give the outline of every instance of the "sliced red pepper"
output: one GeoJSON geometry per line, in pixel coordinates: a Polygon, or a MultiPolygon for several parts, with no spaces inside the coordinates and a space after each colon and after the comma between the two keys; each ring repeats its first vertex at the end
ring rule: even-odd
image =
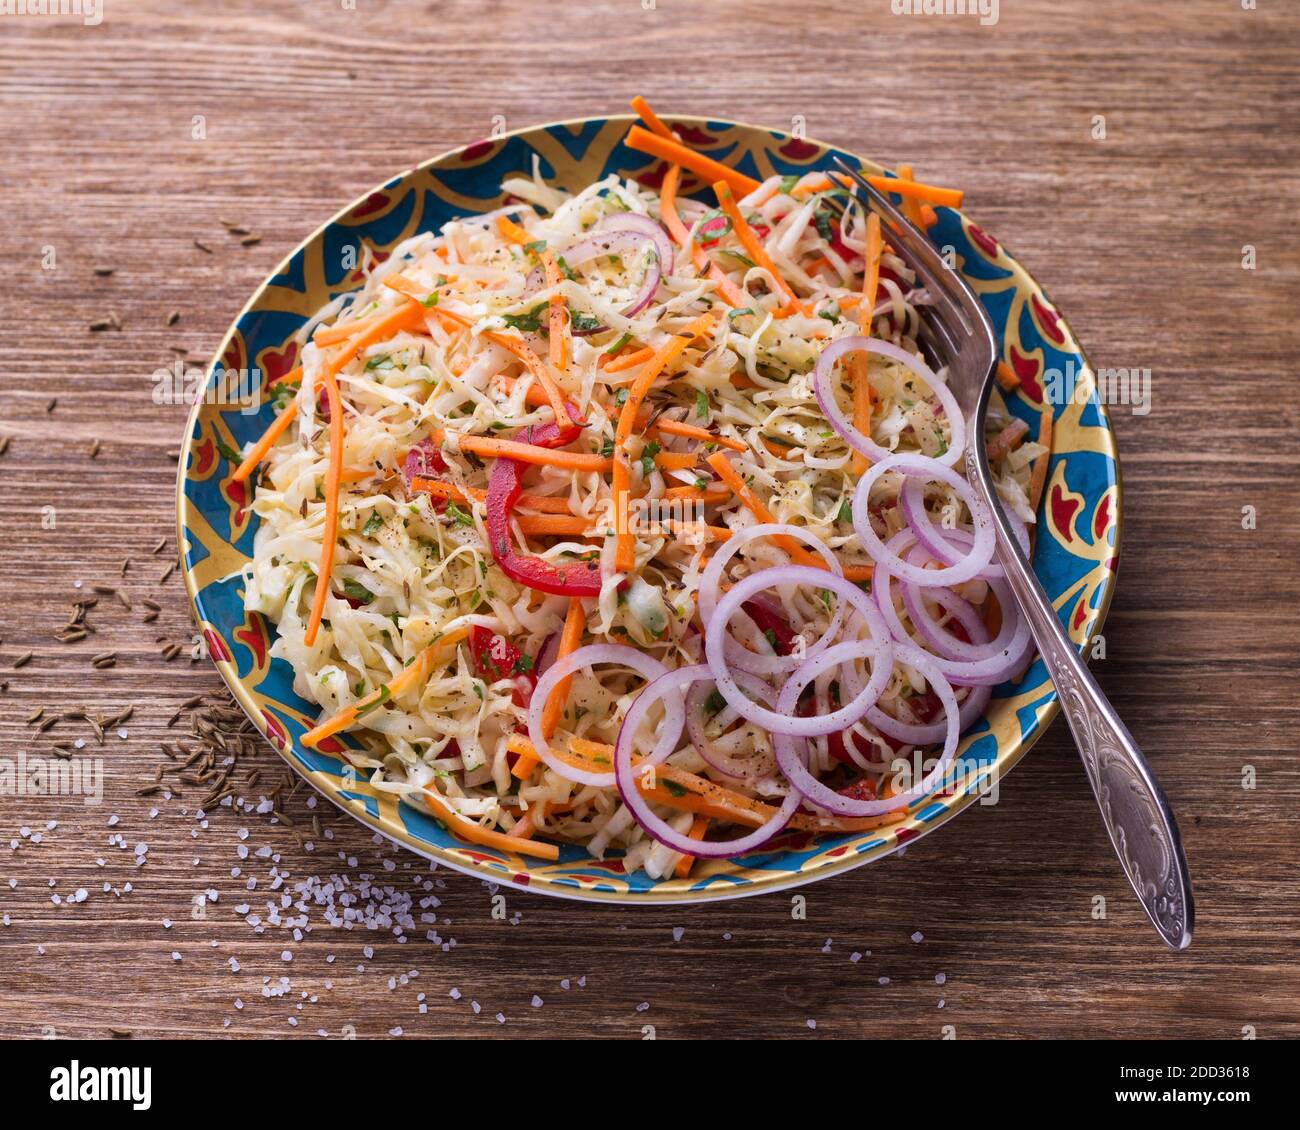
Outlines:
{"type": "Polygon", "coordinates": [[[470,631],[468,642],[470,652],[477,675],[489,682],[494,682],[504,678],[512,678],[516,682],[513,697],[515,704],[525,708],[529,705],[532,691],[536,686],[537,676],[532,661],[525,661],[524,653],[502,636],[484,627],[475,625],[470,631]]]}
{"type": "MultiPolygon", "coordinates": [[[[517,582],[542,592],[570,596],[599,596],[601,589],[601,575],[597,561],[559,564],[534,556],[520,553],[514,547],[509,524],[509,517],[523,488],[523,477],[529,465],[517,460],[500,458],[495,461],[489,480],[486,504],[486,521],[493,557],[503,572],[517,582]]],[[[575,425],[559,426],[555,422],[532,426],[514,436],[514,440],[551,449],[562,447],[576,439],[582,429],[575,425]]],[[[569,406],[571,419],[577,411],[569,406]]]]}
{"type": "Polygon", "coordinates": [[[747,601],[741,606],[766,637],[778,655],[790,655],[793,649],[795,634],[784,617],[759,601],[747,601]]]}

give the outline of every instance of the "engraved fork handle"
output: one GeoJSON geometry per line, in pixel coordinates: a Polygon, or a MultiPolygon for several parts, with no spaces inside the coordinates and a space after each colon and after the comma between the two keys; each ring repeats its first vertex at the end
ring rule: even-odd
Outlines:
{"type": "Polygon", "coordinates": [[[1011,536],[997,502],[993,504],[998,556],[1015,597],[1026,616],[1044,663],[1057,691],[1113,847],[1134,890],[1159,934],[1172,949],[1181,950],[1190,944],[1194,923],[1194,904],[1188,869],[1175,819],[1160,786],[1139,749],[1066,634],[1045,593],[1011,536]]]}

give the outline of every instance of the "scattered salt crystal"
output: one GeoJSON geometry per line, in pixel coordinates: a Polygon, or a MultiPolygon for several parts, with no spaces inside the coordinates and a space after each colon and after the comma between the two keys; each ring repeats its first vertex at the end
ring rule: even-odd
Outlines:
{"type": "Polygon", "coordinates": [[[542,998],[538,995],[534,994],[531,1000],[532,1007],[539,1008],[543,1006],[544,1002],[542,998]]]}
{"type": "Polygon", "coordinates": [[[862,953],[855,951],[850,956],[850,961],[853,963],[858,963],[862,958],[862,953]]]}
{"type": "Polygon", "coordinates": [[[922,932],[916,931],[911,936],[911,941],[914,943],[919,943],[923,941],[924,936],[922,932]]]}
{"type": "Polygon", "coordinates": [[[946,980],[946,974],[942,972],[935,974],[935,982],[940,985],[945,984],[946,980]]]}
{"type": "Polygon", "coordinates": [[[680,942],[684,934],[684,928],[679,926],[673,928],[672,933],[674,942],[680,942]]]}
{"type": "Polygon", "coordinates": [[[811,1030],[815,1030],[817,1027],[817,1020],[810,1018],[806,1021],[807,1027],[811,1030]]]}

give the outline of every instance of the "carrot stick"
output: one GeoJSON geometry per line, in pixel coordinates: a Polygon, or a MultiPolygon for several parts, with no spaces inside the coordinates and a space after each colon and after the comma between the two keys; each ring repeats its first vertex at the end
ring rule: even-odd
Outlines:
{"type": "Polygon", "coordinates": [[[533,464],[561,467],[580,472],[608,472],[614,464],[610,458],[594,454],[577,453],[543,448],[531,444],[462,433],[445,433],[435,428],[430,434],[435,443],[441,444],[448,435],[455,435],[459,450],[472,452],[477,455],[499,458],[509,458],[533,464]]]}
{"type": "Polygon", "coordinates": [[[802,312],[803,308],[794,292],[776,268],[764,246],[740,212],[729,184],[720,179],[713,185],[720,207],[731,220],[736,234],[752,260],[770,273],[788,301],[780,313],[802,312]]]}
{"type": "MultiPolygon", "coordinates": [[[[771,806],[712,781],[667,764],[655,766],[655,787],[650,787],[645,775],[637,774],[637,787],[647,798],[677,809],[705,814],[724,821],[756,827],[771,819],[776,810],[771,806]],[[676,787],[672,790],[658,787],[662,781],[676,787]]],[[[851,831],[866,830],[897,822],[907,815],[902,810],[881,816],[861,817],[822,816],[798,811],[791,819],[789,827],[801,830],[820,831],[851,831]]],[[[577,767],[590,768],[595,764],[606,771],[613,763],[614,747],[584,739],[572,738],[567,752],[552,748],[557,757],[577,767]]],[[[507,748],[521,756],[537,754],[525,736],[516,734],[508,739],[507,748]]]]}
{"type": "Polygon", "coordinates": [[[722,180],[742,196],[746,195],[758,187],[761,182],[698,153],[670,137],[664,137],[648,131],[637,125],[632,125],[624,142],[631,148],[681,166],[696,174],[709,183],[722,180]]]}
{"type": "Polygon", "coordinates": [[[747,451],[747,446],[741,441],[713,433],[704,428],[678,421],[661,419],[655,422],[656,430],[671,435],[697,439],[739,452],[747,451]]]}
{"type": "Polygon", "coordinates": [[[665,139],[674,140],[672,132],[658,117],[643,96],[638,95],[631,100],[630,105],[642,120],[650,131],[665,139]]]}
{"type": "Polygon", "coordinates": [[[336,551],[344,435],[342,402],[332,364],[327,365],[323,375],[330,410],[328,460],[325,487],[325,510],[321,554],[312,605],[304,639],[307,646],[312,646],[316,639],[323,616],[325,601],[330,588],[332,568],[336,551]]]}
{"type": "Polygon", "coordinates": [[[427,675],[429,664],[433,656],[439,649],[457,644],[469,635],[469,628],[457,628],[447,633],[422,650],[413,661],[388,683],[305,733],[301,739],[302,744],[310,748],[315,747],[324,739],[350,726],[371,709],[398,696],[415,685],[427,675]]]}
{"type": "Polygon", "coordinates": [[[517,519],[520,530],[524,535],[537,536],[560,535],[567,536],[581,536],[591,528],[591,524],[587,519],[577,516],[553,514],[540,514],[536,515],[519,515],[517,519]]]}
{"type": "Polygon", "coordinates": [[[1049,407],[1040,416],[1037,442],[1048,449],[1035,460],[1031,473],[1030,488],[1030,505],[1033,510],[1037,511],[1045,487],[1050,457],[1053,417],[1049,407]]]}
{"type": "MultiPolygon", "coordinates": [[[[569,326],[568,312],[564,296],[556,289],[549,298],[549,358],[552,365],[562,372],[568,368],[570,351],[569,326]]],[[[554,258],[547,250],[541,250],[538,255],[543,265],[548,288],[557,288],[564,279],[554,258]]]]}
{"type": "MultiPolygon", "coordinates": [[[[880,219],[878,213],[870,212],[867,221],[866,256],[863,284],[863,294],[858,313],[860,327],[864,335],[869,337],[879,280],[879,270],[882,245],[880,219]]],[[[856,352],[851,363],[854,416],[854,426],[862,435],[870,436],[872,408],[872,395],[866,358],[856,352]]],[[[855,476],[863,474],[869,464],[864,456],[854,451],[852,465],[855,476]]]]}
{"type": "Polygon", "coordinates": [[[559,851],[556,845],[528,840],[485,828],[454,811],[433,789],[426,787],[423,795],[426,803],[435,815],[445,823],[455,834],[470,842],[498,848],[523,855],[529,855],[550,861],[557,861],[559,851]]]}
{"type": "MultiPolygon", "coordinates": [[[[902,209],[904,216],[920,230],[925,231],[924,221],[922,217],[920,202],[910,197],[904,197],[902,201],[902,209]]],[[[896,170],[898,177],[910,181],[914,179],[912,166],[908,164],[899,164],[896,170]]]]}
{"type": "Polygon", "coordinates": [[[508,240],[519,245],[525,245],[535,240],[519,225],[506,216],[497,216],[496,225],[501,235],[508,240]]]}
{"type": "Polygon", "coordinates": [[[654,349],[648,346],[630,353],[624,354],[606,363],[603,367],[605,372],[620,372],[648,361],[654,354],[654,349]]]}
{"type": "Polygon", "coordinates": [[[290,384],[300,382],[303,374],[302,366],[296,366],[273,381],[272,381],[268,387],[275,387],[282,384],[290,384]]]}
{"type": "MultiPolygon", "coordinates": [[[[707,463],[748,509],[763,523],[777,523],[776,519],[737,472],[723,452],[717,452],[707,458],[707,463]]],[[[788,535],[776,535],[772,539],[800,564],[825,569],[827,564],[819,557],[813,554],[788,535]]]]}
{"type": "MultiPolygon", "coordinates": [[[[522,361],[547,393],[548,401],[555,413],[557,422],[563,423],[569,418],[562,392],[538,356],[517,336],[486,331],[481,336],[506,349],[522,361]]],[[[414,308],[422,314],[431,314],[465,328],[473,326],[473,319],[440,306],[425,308],[415,303],[414,308]]],[[[403,276],[395,274],[384,281],[386,285],[403,293],[419,296],[423,293],[422,288],[403,276]]]]}
{"type": "MultiPolygon", "coordinates": [[[[586,616],[581,598],[571,598],[556,655],[556,662],[577,650],[586,627],[586,616]]],[[[571,676],[559,681],[544,707],[541,719],[542,734],[549,740],[554,734],[567,699],[571,681],[571,676]]]]}
{"type": "MultiPolygon", "coordinates": [[[[959,190],[946,189],[910,180],[873,175],[864,175],[864,179],[879,191],[896,194],[906,198],[915,198],[936,206],[960,207],[963,199],[963,193],[959,190]]],[[[830,188],[832,184],[846,186],[852,183],[847,176],[837,175],[834,181],[828,176],[822,176],[799,187],[795,191],[798,195],[803,196],[830,188]]]]}
{"type": "MultiPolygon", "coordinates": [[[[487,491],[478,488],[462,487],[439,480],[414,475],[411,480],[411,490],[422,491],[457,501],[482,502],[486,501],[487,491]]],[[[537,511],[542,513],[567,515],[572,512],[568,500],[560,496],[550,496],[523,493],[516,502],[516,509],[537,511]]]]}
{"type": "Polygon", "coordinates": [[[288,404],[267,429],[233,473],[233,480],[243,482],[266,456],[279,438],[292,423],[297,415],[297,410],[295,404],[288,404]]]}
{"type": "Polygon", "coordinates": [[[1015,418],[1008,424],[988,443],[987,452],[990,461],[996,460],[1004,456],[1019,445],[1028,431],[1028,424],[1020,418],[1015,418]]]}
{"type": "MultiPolygon", "coordinates": [[[[698,813],[694,818],[688,833],[689,839],[702,840],[710,822],[710,817],[698,813]]],[[[676,878],[684,879],[688,877],[695,861],[695,857],[688,855],[683,855],[674,868],[674,874],[676,878]]]]}
{"type": "Polygon", "coordinates": [[[714,282],[719,294],[727,304],[736,309],[749,305],[748,295],[733,283],[721,269],[711,261],[702,247],[694,240],[678,214],[675,202],[681,167],[673,164],[665,176],[661,190],[660,205],[663,222],[678,245],[688,250],[698,273],[714,282]]]}
{"type": "Polygon", "coordinates": [[[1020,380],[1016,373],[1006,362],[999,360],[996,371],[996,379],[1004,391],[1014,391],[1020,387],[1020,380]]]}
{"type": "Polygon", "coordinates": [[[702,488],[695,486],[683,486],[668,488],[661,497],[666,500],[688,499],[708,503],[715,503],[727,501],[734,496],[729,489],[715,488],[711,484],[702,488]]]}
{"type": "Polygon", "coordinates": [[[687,470],[695,466],[698,460],[698,454],[691,452],[675,452],[665,451],[656,453],[653,457],[654,463],[662,469],[668,471],[687,470]]]}
{"type": "Polygon", "coordinates": [[[627,510],[630,492],[630,470],[625,446],[632,432],[635,420],[648,391],[665,367],[673,360],[697,337],[709,333],[714,323],[712,315],[706,313],[683,331],[674,335],[656,353],[630,387],[616,426],[612,486],[616,511],[616,542],[615,569],[625,573],[630,572],[635,564],[633,541],[630,533],[627,510]]]}

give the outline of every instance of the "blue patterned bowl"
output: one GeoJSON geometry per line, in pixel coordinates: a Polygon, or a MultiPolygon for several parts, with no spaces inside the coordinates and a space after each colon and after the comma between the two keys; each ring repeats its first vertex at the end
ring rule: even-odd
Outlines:
{"type": "MultiPolygon", "coordinates": [[[[298,741],[319,710],[293,693],[290,666],[268,657],[274,629],[261,615],[244,613],[239,569],[251,553],[257,520],[250,513],[249,485],[233,481],[230,455],[263,432],[273,415],[269,404],[253,415],[210,395],[197,404],[188,422],[178,482],[178,535],[188,592],[211,656],[236,699],[289,764],[336,804],[379,832],[417,852],[477,877],[567,897],[625,903],[688,902],[733,898],[792,886],[874,861],[942,824],[972,803],[1025,754],[1055,715],[1058,700],[1039,660],[1018,683],[997,687],[987,712],[964,736],[956,759],[961,782],[916,802],[901,823],[869,832],[819,836],[791,832],[737,861],[697,862],[688,878],[657,880],[625,872],[620,859],[593,860],[582,848],[563,846],[558,863],[540,861],[462,842],[437,820],[372,789],[347,771],[336,740],[311,751],[298,741]]],[[[450,218],[500,207],[503,177],[530,173],[536,157],[547,180],[573,192],[612,172],[656,185],[664,166],[622,145],[630,117],[582,119],[526,129],[456,150],[393,178],[343,210],[305,240],[255,293],[223,341],[209,373],[213,384],[220,368],[259,370],[262,382],[270,382],[297,363],[291,335],[319,306],[360,283],[345,249],[369,244],[381,257],[416,231],[436,230],[450,218]]],[[[1002,356],[1021,381],[1008,406],[1036,430],[1047,373],[1073,371],[1090,394],[1055,409],[1053,448],[1033,566],[1071,636],[1081,646],[1100,629],[1114,587],[1120,516],[1118,467],[1111,429],[1086,360],[1065,322],[1030,276],[999,243],[957,211],[940,208],[932,235],[982,299],[999,333],[1002,356]]],[[[718,161],[760,178],[829,168],[832,154],[861,159],[828,145],[749,125],[695,118],[674,118],[690,143],[718,161]]]]}

